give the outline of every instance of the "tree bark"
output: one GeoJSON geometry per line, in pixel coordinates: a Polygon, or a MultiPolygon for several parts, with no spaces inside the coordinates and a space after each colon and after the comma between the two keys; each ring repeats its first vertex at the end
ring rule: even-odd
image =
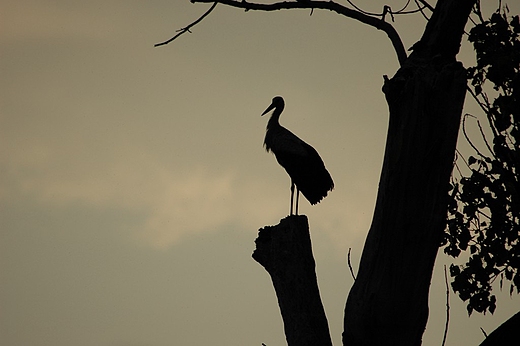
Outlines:
{"type": "Polygon", "coordinates": [[[518,312],[502,324],[489,335],[486,338],[479,346],[490,346],[513,345],[519,342],[520,338],[520,312],[518,312]]]}
{"type": "Polygon", "coordinates": [[[465,69],[454,57],[458,53],[464,27],[475,0],[440,0],[421,40],[414,47],[414,51],[393,78],[386,81],[383,89],[389,106],[390,118],[385,154],[377,199],[372,223],[363,251],[357,278],[349,294],[345,308],[343,345],[420,345],[428,317],[428,302],[429,288],[435,260],[446,219],[447,196],[466,88],[465,69]]]}
{"type": "Polygon", "coordinates": [[[264,267],[271,277],[278,301],[283,320],[286,337],[289,346],[325,346],[332,345],[328,324],[320,296],[315,270],[315,263],[312,253],[312,249],[307,216],[288,216],[275,226],[267,226],[259,230],[259,235],[255,242],[257,247],[252,256],[256,261],[264,267]]]}

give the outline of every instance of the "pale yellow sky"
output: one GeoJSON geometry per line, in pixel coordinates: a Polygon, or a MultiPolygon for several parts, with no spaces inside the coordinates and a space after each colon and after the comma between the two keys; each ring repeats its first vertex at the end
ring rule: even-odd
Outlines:
{"type": "MultiPolygon", "coordinates": [[[[388,111],[381,89],[384,74],[392,76],[398,67],[397,59],[384,33],[326,11],[282,11],[274,13],[248,12],[221,6],[189,33],[166,47],[152,48],[206,11],[207,5],[192,5],[188,0],[162,1],[19,1],[1,4],[0,53],[0,344],[12,346],[63,346],[262,345],[284,345],[283,327],[269,277],[251,257],[258,228],[276,223],[289,212],[290,180],[284,171],[262,147],[267,117],[259,117],[275,95],[283,95],[287,105],[280,122],[314,146],[321,154],[337,188],[316,207],[302,199],[299,210],[309,217],[321,291],[335,344],[340,345],[344,304],[352,281],[346,265],[346,252],[351,246],[353,263],[356,267],[371,219],[384,148],[388,111]]],[[[466,316],[464,305],[452,294],[450,331],[447,345],[477,345],[482,339],[479,326],[489,332],[520,307],[519,298],[500,295],[496,316],[466,316]]],[[[445,292],[442,272],[437,270],[432,283],[431,316],[424,340],[426,346],[441,344],[444,324],[445,292]]],[[[421,16],[397,17],[396,26],[408,48],[420,37],[425,24],[421,16]]],[[[471,49],[460,56],[463,61],[471,61],[471,49]]],[[[520,13],[520,5],[512,4],[511,12],[520,13]]],[[[365,9],[378,12],[384,3],[365,9]]],[[[440,253],[439,264],[450,260],[440,253]]],[[[398,8],[402,2],[384,2],[398,8]]]]}

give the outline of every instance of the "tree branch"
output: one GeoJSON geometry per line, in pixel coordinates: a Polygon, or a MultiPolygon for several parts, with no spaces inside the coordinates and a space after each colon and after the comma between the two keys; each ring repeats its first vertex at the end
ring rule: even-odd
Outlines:
{"type": "MultiPolygon", "coordinates": [[[[345,16],[359,21],[363,23],[385,32],[389,38],[395,50],[400,65],[402,65],[407,58],[406,50],[395,28],[389,23],[377,18],[373,17],[331,1],[318,1],[312,0],[293,2],[284,1],[268,4],[252,3],[245,0],[189,0],[193,3],[219,3],[233,7],[243,9],[247,11],[251,10],[266,11],[273,11],[285,9],[320,9],[329,10],[345,16]]],[[[192,23],[188,28],[194,25],[192,23]]]]}
{"type": "Polygon", "coordinates": [[[449,295],[449,287],[447,275],[446,265],[444,265],[444,274],[446,289],[446,320],[443,338],[442,345],[443,346],[445,346],[445,344],[447,336],[448,331],[450,314],[449,295]]]}
{"type": "Polygon", "coordinates": [[[351,263],[351,255],[350,257],[351,252],[351,248],[349,248],[347,258],[348,265],[351,275],[354,280],[356,280],[356,276],[355,276],[351,263]]]}
{"type": "Polygon", "coordinates": [[[430,5],[427,1],[423,0],[416,0],[422,4],[432,12],[434,11],[434,7],[430,5]]]}
{"type": "Polygon", "coordinates": [[[165,41],[160,43],[155,44],[154,47],[165,45],[171,42],[177,38],[178,37],[187,32],[191,33],[190,29],[194,26],[200,22],[208,15],[212,12],[218,3],[219,2],[214,2],[214,4],[200,17],[198,19],[187,26],[176,31],[179,33],[177,34],[168,40],[165,41]]]}

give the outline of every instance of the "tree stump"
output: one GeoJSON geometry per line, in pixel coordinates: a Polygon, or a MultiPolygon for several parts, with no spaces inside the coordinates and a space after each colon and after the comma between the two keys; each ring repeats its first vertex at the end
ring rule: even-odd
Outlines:
{"type": "Polygon", "coordinates": [[[285,334],[289,346],[323,346],[332,345],[327,320],[320,296],[317,280],[307,217],[302,215],[299,216],[289,216],[281,220],[277,226],[267,226],[259,230],[259,237],[255,240],[256,249],[251,256],[264,267],[271,277],[284,323],[285,334]]]}

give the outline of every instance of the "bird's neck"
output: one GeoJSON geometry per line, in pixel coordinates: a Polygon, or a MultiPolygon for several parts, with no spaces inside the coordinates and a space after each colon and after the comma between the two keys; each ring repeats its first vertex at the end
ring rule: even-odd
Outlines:
{"type": "Polygon", "coordinates": [[[279,107],[281,108],[277,108],[273,111],[272,115],[269,120],[267,126],[267,130],[272,129],[278,127],[280,127],[279,120],[279,118],[283,110],[283,107],[279,107]]]}

